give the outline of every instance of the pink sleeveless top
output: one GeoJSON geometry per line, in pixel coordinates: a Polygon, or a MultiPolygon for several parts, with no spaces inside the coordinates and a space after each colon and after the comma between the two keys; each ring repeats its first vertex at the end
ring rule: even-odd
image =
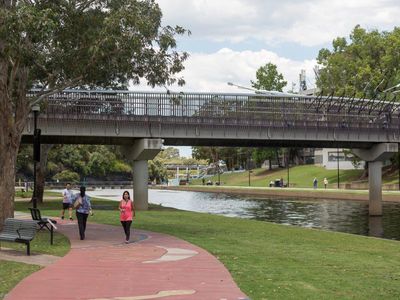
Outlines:
{"type": "Polygon", "coordinates": [[[133,217],[132,207],[133,203],[132,200],[128,200],[127,202],[124,200],[123,199],[120,203],[120,208],[124,210],[120,212],[120,221],[132,221],[133,217]]]}

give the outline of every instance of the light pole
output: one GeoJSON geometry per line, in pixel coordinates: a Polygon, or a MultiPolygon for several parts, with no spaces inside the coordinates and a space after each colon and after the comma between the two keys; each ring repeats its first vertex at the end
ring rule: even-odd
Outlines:
{"type": "Polygon", "coordinates": [[[247,157],[248,173],[248,184],[249,188],[251,186],[250,177],[250,172],[251,174],[250,167],[250,153],[249,149],[247,153],[247,157]]]}
{"type": "Polygon", "coordinates": [[[339,177],[339,148],[337,148],[337,186],[338,190],[340,188],[339,185],[340,182],[338,181],[340,180],[339,177]]]}
{"type": "Polygon", "coordinates": [[[40,129],[37,129],[37,118],[40,111],[40,107],[37,105],[32,106],[32,110],[34,114],[34,125],[33,146],[33,175],[34,179],[33,184],[34,184],[33,189],[33,193],[32,200],[33,208],[37,208],[37,193],[36,172],[36,163],[40,161],[40,129]]]}
{"type": "Polygon", "coordinates": [[[288,147],[287,154],[287,162],[286,160],[287,166],[287,188],[289,188],[290,179],[289,174],[289,153],[290,155],[289,150],[289,149],[288,147]]]}

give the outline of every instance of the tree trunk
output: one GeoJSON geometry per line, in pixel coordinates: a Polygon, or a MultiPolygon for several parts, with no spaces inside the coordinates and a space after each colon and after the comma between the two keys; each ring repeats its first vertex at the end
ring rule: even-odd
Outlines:
{"type": "Polygon", "coordinates": [[[40,161],[37,165],[36,176],[37,174],[36,183],[37,184],[36,191],[36,195],[38,203],[43,203],[43,197],[45,184],[46,168],[47,170],[48,154],[49,152],[53,146],[53,144],[42,144],[41,146],[40,157],[40,161]]]}
{"type": "MultiPolygon", "coordinates": [[[[15,67],[16,65],[10,65],[9,61],[3,57],[0,57],[0,229],[2,229],[4,222],[6,218],[13,217],[14,213],[15,180],[16,166],[16,159],[20,144],[22,132],[26,124],[28,115],[30,110],[29,102],[26,97],[27,89],[28,73],[27,69],[15,67]]],[[[0,50],[2,50],[4,45],[0,38],[0,50]]]]}
{"type": "Polygon", "coordinates": [[[15,185],[16,159],[20,143],[21,135],[14,128],[10,126],[10,118],[3,115],[1,119],[0,126],[0,196],[0,228],[2,228],[6,218],[14,217],[14,207],[15,185]]]}
{"type": "Polygon", "coordinates": [[[282,167],[282,166],[279,154],[279,148],[274,148],[275,153],[277,162],[278,163],[278,167],[282,167]]]}
{"type": "Polygon", "coordinates": [[[6,218],[12,218],[14,214],[15,177],[16,152],[18,152],[17,147],[13,146],[11,147],[10,143],[5,143],[4,140],[11,140],[8,138],[2,138],[0,148],[0,176],[1,180],[0,189],[0,228],[2,228],[6,218]],[[6,147],[9,150],[5,150],[6,147]]]}

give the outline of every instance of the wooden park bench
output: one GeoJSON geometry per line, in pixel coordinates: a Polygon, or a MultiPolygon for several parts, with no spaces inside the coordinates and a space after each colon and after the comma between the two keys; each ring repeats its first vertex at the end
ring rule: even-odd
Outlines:
{"type": "Polygon", "coordinates": [[[39,229],[37,230],[41,230],[45,228],[50,231],[50,242],[52,246],[53,244],[53,232],[54,224],[57,224],[57,221],[49,218],[43,218],[39,209],[35,208],[29,208],[31,213],[32,219],[32,220],[36,221],[39,226],[39,229]]]}
{"type": "MultiPolygon", "coordinates": [[[[23,243],[27,246],[27,255],[30,255],[30,243],[33,239],[36,233],[37,222],[29,220],[23,220],[10,218],[6,218],[4,225],[3,230],[0,234],[0,241],[10,242],[23,243]]],[[[0,246],[1,248],[1,243],[0,246]]]]}

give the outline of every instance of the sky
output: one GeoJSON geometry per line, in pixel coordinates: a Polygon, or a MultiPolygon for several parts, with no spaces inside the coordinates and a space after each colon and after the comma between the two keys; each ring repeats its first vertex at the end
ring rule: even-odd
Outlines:
{"type": "MultiPolygon", "coordinates": [[[[314,88],[314,70],[319,49],[331,47],[332,40],[338,37],[348,37],[354,27],[358,24],[368,30],[391,31],[398,24],[397,20],[400,13],[400,0],[282,0],[278,1],[268,0],[156,0],[163,13],[163,25],[179,25],[191,31],[191,35],[178,37],[178,51],[187,51],[190,55],[185,64],[185,69],[181,74],[185,79],[186,83],[184,87],[172,86],[170,90],[189,92],[246,92],[233,86],[228,86],[227,81],[240,85],[250,87],[258,68],[270,62],[276,65],[288,83],[286,90],[299,88],[299,75],[302,69],[306,70],[308,88],[314,88]]],[[[180,155],[191,156],[190,147],[180,147],[180,155]]],[[[140,89],[149,90],[143,84],[140,89]]]]}

